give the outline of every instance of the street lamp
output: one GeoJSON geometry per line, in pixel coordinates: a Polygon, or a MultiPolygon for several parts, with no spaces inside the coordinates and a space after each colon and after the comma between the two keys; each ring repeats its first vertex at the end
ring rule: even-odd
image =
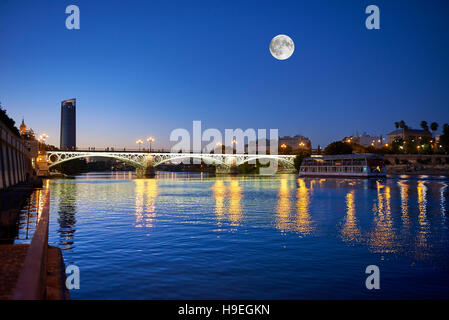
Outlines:
{"type": "Polygon", "coordinates": [[[141,139],[140,139],[136,141],[136,144],[140,145],[139,146],[139,150],[140,152],[140,147],[143,142],[141,139]]]}
{"type": "Polygon", "coordinates": [[[40,135],[38,141],[41,145],[42,149],[44,145],[46,140],[49,136],[46,134],[44,133],[40,135]]]}
{"type": "Polygon", "coordinates": [[[45,141],[49,136],[46,134],[44,132],[41,136],[40,134],[39,141],[44,142],[45,142],[45,141]]]}
{"type": "Polygon", "coordinates": [[[148,137],[150,138],[147,138],[148,143],[149,141],[150,147],[150,153],[151,151],[151,145],[153,141],[154,143],[155,139],[152,137],[148,137]]]}

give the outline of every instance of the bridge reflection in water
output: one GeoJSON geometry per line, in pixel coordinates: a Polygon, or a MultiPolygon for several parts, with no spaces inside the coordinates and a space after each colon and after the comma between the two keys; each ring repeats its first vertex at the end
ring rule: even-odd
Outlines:
{"type": "MultiPolygon", "coordinates": [[[[216,287],[218,276],[213,270],[238,279],[237,269],[253,262],[252,268],[262,266],[271,272],[256,287],[268,280],[288,278],[303,282],[308,280],[293,270],[322,270],[320,266],[332,262],[332,269],[342,271],[357,265],[386,262],[392,272],[403,272],[405,267],[415,277],[420,277],[418,265],[435,270],[441,277],[443,270],[449,270],[449,221],[447,217],[448,180],[419,178],[367,180],[347,179],[321,179],[299,178],[295,175],[282,175],[265,178],[255,176],[213,177],[197,174],[164,173],[157,175],[155,179],[137,179],[128,173],[84,175],[71,180],[51,180],[52,200],[50,239],[64,250],[66,258],[79,264],[92,265],[91,255],[135,271],[153,281],[152,273],[142,267],[149,264],[173,275],[182,272],[175,267],[180,264],[185,268],[197,271],[216,287]],[[120,252],[121,248],[126,248],[120,259],[113,254],[120,252]],[[201,273],[205,265],[210,266],[209,273],[201,273]],[[143,252],[127,256],[127,252],[143,252]],[[288,256],[284,249],[290,250],[288,256]],[[278,267],[274,269],[273,260],[278,267]]],[[[172,287],[169,278],[157,277],[166,290],[150,297],[161,298],[169,287],[171,292],[182,291],[179,286],[185,279],[177,279],[178,286],[172,287]]],[[[153,291],[139,291],[139,284],[122,283],[137,297],[153,291]]],[[[280,292],[285,290],[295,297],[295,291],[284,288],[280,292]]],[[[326,274],[315,274],[333,282],[326,274]]],[[[90,297],[80,292],[78,297],[90,297]]],[[[275,289],[280,283],[271,283],[275,289]]],[[[426,279],[430,284],[435,279],[426,279]]]]}

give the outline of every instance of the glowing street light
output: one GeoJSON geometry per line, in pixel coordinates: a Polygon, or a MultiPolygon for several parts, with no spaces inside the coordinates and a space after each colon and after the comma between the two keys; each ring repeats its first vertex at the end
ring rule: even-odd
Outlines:
{"type": "Polygon", "coordinates": [[[45,142],[46,140],[49,136],[46,134],[44,133],[40,135],[38,140],[41,142],[45,142]]]}
{"type": "Polygon", "coordinates": [[[151,151],[151,145],[153,141],[154,143],[155,139],[152,137],[148,137],[147,140],[149,142],[150,146],[150,153],[151,151]]]}
{"type": "Polygon", "coordinates": [[[137,143],[139,147],[139,151],[140,151],[140,147],[142,143],[143,145],[143,141],[140,139],[139,138],[136,142],[136,145],[137,143]]]}

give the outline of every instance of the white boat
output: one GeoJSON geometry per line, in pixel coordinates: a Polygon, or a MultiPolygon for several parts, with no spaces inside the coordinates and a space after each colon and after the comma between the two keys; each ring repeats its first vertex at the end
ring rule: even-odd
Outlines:
{"type": "Polygon", "coordinates": [[[363,178],[376,177],[386,177],[386,170],[382,156],[373,154],[347,154],[345,155],[335,155],[329,156],[313,155],[303,159],[299,172],[300,176],[327,177],[359,177],[363,178]]]}

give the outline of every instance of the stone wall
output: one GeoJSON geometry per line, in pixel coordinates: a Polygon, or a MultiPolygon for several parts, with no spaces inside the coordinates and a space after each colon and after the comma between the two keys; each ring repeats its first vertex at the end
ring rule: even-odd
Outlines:
{"type": "Polygon", "coordinates": [[[23,182],[30,178],[32,171],[31,160],[25,145],[22,139],[14,134],[0,121],[0,190],[5,189],[18,183],[23,182]]]}

